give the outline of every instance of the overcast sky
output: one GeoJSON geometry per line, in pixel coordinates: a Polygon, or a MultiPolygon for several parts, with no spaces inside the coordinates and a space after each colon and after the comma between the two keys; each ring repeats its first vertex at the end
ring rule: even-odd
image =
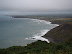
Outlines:
{"type": "Polygon", "coordinates": [[[72,10],[72,0],[0,0],[0,10],[17,10],[30,11],[48,11],[55,10],[53,11],[60,10],[72,10]]]}

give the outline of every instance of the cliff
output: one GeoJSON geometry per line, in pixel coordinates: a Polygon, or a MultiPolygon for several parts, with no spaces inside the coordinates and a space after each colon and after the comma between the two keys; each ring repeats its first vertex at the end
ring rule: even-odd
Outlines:
{"type": "Polygon", "coordinates": [[[48,32],[48,33],[43,36],[48,39],[52,42],[59,43],[67,41],[72,38],[72,22],[64,24],[63,24],[59,26],[54,28],[48,32]]]}

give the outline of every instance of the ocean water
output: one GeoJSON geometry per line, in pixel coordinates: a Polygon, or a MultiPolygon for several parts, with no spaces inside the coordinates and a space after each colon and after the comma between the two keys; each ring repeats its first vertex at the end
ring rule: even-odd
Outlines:
{"type": "Polygon", "coordinates": [[[24,46],[28,44],[38,40],[47,41],[48,43],[50,42],[46,39],[42,37],[40,36],[42,36],[48,32],[48,31],[57,26],[59,26],[55,24],[51,24],[51,22],[46,21],[42,20],[27,18],[15,18],[8,16],[0,15],[0,48],[5,48],[13,46],[24,46]]]}

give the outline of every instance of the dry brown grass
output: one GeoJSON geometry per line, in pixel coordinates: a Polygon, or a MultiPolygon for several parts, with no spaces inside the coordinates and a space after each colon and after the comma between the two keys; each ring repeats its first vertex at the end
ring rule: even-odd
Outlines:
{"type": "Polygon", "coordinates": [[[60,19],[55,19],[57,20],[61,20],[59,21],[64,20],[72,20],[72,18],[64,18],[60,19]]]}

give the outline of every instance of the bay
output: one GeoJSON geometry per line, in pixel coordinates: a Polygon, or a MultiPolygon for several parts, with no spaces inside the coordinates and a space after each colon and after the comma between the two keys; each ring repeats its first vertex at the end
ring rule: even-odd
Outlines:
{"type": "Polygon", "coordinates": [[[8,16],[0,15],[0,48],[5,48],[13,46],[26,46],[28,44],[40,39],[41,40],[43,40],[44,38],[41,39],[41,35],[42,36],[48,32],[48,31],[57,26],[56,24],[51,24],[51,22],[46,21],[42,20],[27,18],[15,18],[8,16]],[[35,39],[32,39],[33,38],[35,39]]]}

